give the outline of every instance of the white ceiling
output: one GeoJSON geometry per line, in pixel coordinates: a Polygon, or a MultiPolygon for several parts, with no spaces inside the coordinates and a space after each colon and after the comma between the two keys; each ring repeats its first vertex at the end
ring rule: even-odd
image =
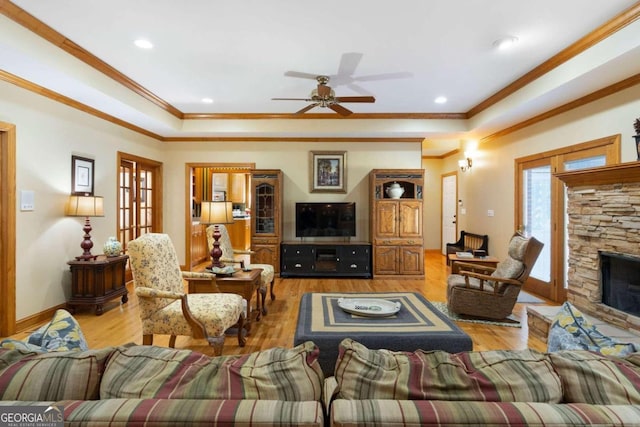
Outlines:
{"type": "MultiPolygon", "coordinates": [[[[374,0],[328,0],[318,3],[296,0],[190,0],[182,3],[171,0],[14,0],[12,2],[182,113],[220,114],[290,114],[308,105],[304,101],[272,101],[273,97],[306,98],[316,84],[315,80],[288,76],[291,72],[329,75],[337,96],[374,95],[374,104],[342,104],[356,113],[465,113],[634,4],[627,0],[404,0],[397,2],[374,0]],[[520,42],[510,51],[498,51],[492,43],[503,36],[517,36],[520,42]],[[143,51],[132,44],[137,38],[147,38],[155,47],[143,51]],[[434,104],[436,96],[447,96],[447,104],[434,104]],[[200,102],[206,96],[215,100],[211,105],[200,102]]],[[[337,120],[263,119],[225,119],[181,120],[6,17],[0,15],[0,69],[67,96],[162,137],[191,137],[426,138],[442,152],[439,141],[458,141],[462,138],[480,138],[640,72],[640,23],[636,21],[498,103],[468,119],[343,119],[327,108],[315,108],[309,113],[323,113],[337,120]]]]}

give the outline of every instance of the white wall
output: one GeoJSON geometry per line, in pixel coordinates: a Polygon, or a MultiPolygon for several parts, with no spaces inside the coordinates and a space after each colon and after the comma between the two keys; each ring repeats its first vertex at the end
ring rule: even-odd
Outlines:
{"type": "MultiPolygon", "coordinates": [[[[506,246],[510,237],[517,227],[515,223],[515,194],[514,183],[515,159],[561,147],[577,144],[616,134],[621,134],[621,162],[637,161],[637,157],[635,148],[633,122],[640,114],[640,84],[622,92],[607,97],[493,141],[479,146],[471,171],[459,174],[459,195],[465,202],[468,214],[459,217],[460,229],[489,234],[489,252],[493,255],[503,259],[506,255],[506,246]],[[487,217],[488,209],[494,210],[495,217],[487,217]]],[[[450,166],[442,169],[450,170],[457,158],[448,160],[450,166]]]]}
{"type": "MultiPolygon", "coordinates": [[[[116,152],[120,151],[164,162],[164,231],[172,236],[181,261],[185,259],[184,241],[185,164],[199,162],[254,162],[259,169],[283,169],[284,175],[285,239],[293,238],[293,208],[295,201],[348,200],[358,203],[358,240],[368,240],[368,172],[374,168],[425,168],[425,247],[432,249],[440,247],[440,176],[457,169],[458,155],[442,160],[421,160],[419,143],[265,143],[161,143],[91,116],[4,82],[0,81],[0,121],[15,124],[17,131],[17,190],[35,190],[35,211],[17,213],[17,280],[16,287],[18,320],[65,302],[69,295],[70,275],[66,262],[81,253],[82,219],[64,217],[64,206],[71,187],[71,155],[76,154],[95,159],[95,193],[105,197],[106,213],[105,218],[92,218],[94,253],[100,253],[104,241],[116,232],[116,152]],[[309,194],[309,154],[311,150],[347,150],[348,194],[309,194]]],[[[491,255],[505,257],[504,246],[514,229],[514,159],[555,148],[579,143],[618,133],[622,134],[622,161],[636,161],[632,122],[640,113],[640,85],[488,143],[480,145],[471,171],[458,175],[459,195],[465,202],[467,214],[459,217],[459,228],[490,234],[491,255]],[[496,211],[494,218],[485,216],[488,209],[496,211]]]]}
{"type": "Polygon", "coordinates": [[[70,295],[70,274],[67,262],[83,252],[79,245],[83,239],[84,218],[64,217],[64,207],[71,189],[71,156],[75,154],[95,159],[95,194],[105,198],[105,217],[91,219],[93,248],[92,253],[100,254],[107,238],[116,234],[116,152],[120,150],[147,157],[163,160],[162,146],[150,139],[4,82],[0,80],[0,121],[16,125],[17,188],[16,241],[16,317],[21,319],[65,302],[70,295]],[[32,190],[35,194],[35,210],[22,212],[19,204],[20,190],[32,190]]]}
{"type": "Polygon", "coordinates": [[[80,246],[82,240],[84,219],[64,216],[64,207],[71,189],[71,155],[77,155],[95,159],[95,194],[105,198],[105,217],[91,219],[93,254],[100,254],[107,237],[116,235],[117,155],[120,151],[162,162],[164,166],[164,232],[171,235],[182,264],[185,259],[185,164],[200,162],[253,162],[261,169],[282,169],[284,174],[284,223],[285,238],[294,239],[293,207],[296,201],[355,201],[357,205],[357,239],[368,241],[368,172],[374,168],[420,168],[420,143],[357,143],[339,144],[287,142],[279,143],[212,143],[162,143],[19,88],[0,80],[0,121],[16,125],[18,206],[20,189],[35,191],[35,210],[30,212],[17,211],[16,316],[20,320],[65,302],[70,296],[70,274],[67,262],[83,252],[80,246]],[[347,150],[347,194],[309,193],[309,155],[310,151],[347,150]]]}
{"type": "Polygon", "coordinates": [[[165,165],[165,231],[172,236],[181,261],[185,261],[185,235],[184,224],[185,188],[185,164],[190,163],[206,162],[255,163],[257,169],[281,169],[284,175],[283,228],[285,240],[295,240],[295,202],[310,201],[356,201],[357,235],[354,240],[369,241],[369,192],[368,175],[372,168],[402,168],[417,169],[421,168],[421,143],[349,143],[255,142],[239,143],[203,142],[201,143],[179,143],[167,145],[166,150],[168,161],[165,165]],[[347,151],[347,193],[309,193],[309,151],[347,151]]]}

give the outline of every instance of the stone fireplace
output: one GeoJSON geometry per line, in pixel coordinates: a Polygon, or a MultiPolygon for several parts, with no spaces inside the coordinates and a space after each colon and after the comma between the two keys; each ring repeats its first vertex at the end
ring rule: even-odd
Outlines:
{"type": "MultiPolygon", "coordinates": [[[[640,300],[640,264],[635,264],[638,274],[621,277],[619,260],[640,261],[640,161],[609,166],[560,173],[555,176],[567,184],[568,238],[568,281],[567,300],[585,313],[614,325],[640,333],[640,306],[617,307],[609,301],[610,294],[603,297],[602,277],[604,263],[605,273],[610,272],[614,262],[616,285],[637,296],[636,302],[640,300]]],[[[634,273],[633,267],[626,273],[634,273]]]]}

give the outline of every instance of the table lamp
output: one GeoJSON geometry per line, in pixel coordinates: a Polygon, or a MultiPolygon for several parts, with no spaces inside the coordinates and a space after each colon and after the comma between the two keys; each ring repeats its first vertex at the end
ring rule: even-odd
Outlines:
{"type": "Polygon", "coordinates": [[[91,248],[93,247],[93,243],[91,240],[90,232],[92,228],[90,224],[90,217],[95,217],[104,216],[103,197],[97,196],[91,196],[71,195],[67,203],[66,210],[66,216],[74,216],[85,217],[85,224],[82,230],[85,232],[84,239],[81,244],[81,248],[83,249],[83,254],[76,257],[76,260],[91,260],[97,257],[91,254],[91,248]]]}
{"type": "Polygon", "coordinates": [[[210,254],[212,259],[212,264],[207,268],[223,268],[224,264],[220,262],[220,258],[222,255],[222,251],[220,248],[219,239],[221,236],[219,229],[218,224],[229,224],[234,222],[232,210],[232,201],[202,201],[201,206],[201,211],[200,222],[204,224],[215,224],[213,236],[214,240],[212,249],[210,254]]]}

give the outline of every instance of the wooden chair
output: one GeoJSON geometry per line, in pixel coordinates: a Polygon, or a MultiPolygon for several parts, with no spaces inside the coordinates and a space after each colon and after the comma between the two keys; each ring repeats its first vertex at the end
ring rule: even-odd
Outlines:
{"type": "Polygon", "coordinates": [[[461,270],[458,274],[453,274],[448,277],[447,284],[447,303],[450,312],[473,317],[497,320],[505,319],[511,314],[522,286],[527,279],[543,247],[543,243],[532,237],[528,238],[516,232],[511,238],[508,250],[508,257],[495,267],[490,267],[467,263],[459,263],[461,270]]]}
{"type": "Polygon", "coordinates": [[[167,234],[149,233],[129,242],[127,246],[134,282],[135,292],[138,298],[142,323],[143,345],[152,345],[154,334],[170,335],[169,347],[175,347],[175,340],[177,335],[191,336],[198,339],[205,338],[214,349],[216,355],[221,354],[226,330],[235,325],[238,329],[238,341],[241,348],[246,344],[243,330],[244,318],[243,298],[239,295],[227,293],[195,294],[185,294],[184,280],[208,280],[215,286],[215,275],[208,273],[182,272],[175,250],[167,234]]]}
{"type": "Polygon", "coordinates": [[[458,252],[471,252],[475,250],[483,250],[485,255],[489,255],[488,246],[488,235],[484,235],[466,232],[465,230],[461,231],[459,240],[455,242],[446,244],[447,265],[450,265],[450,263],[448,255],[458,252]]]}
{"type": "MultiPolygon", "coordinates": [[[[267,264],[259,264],[245,263],[243,259],[236,258],[237,255],[250,255],[254,252],[250,251],[233,249],[227,228],[222,224],[218,224],[218,228],[221,236],[218,241],[223,254],[219,260],[223,263],[235,263],[239,264],[241,268],[258,268],[262,269],[261,278],[261,284],[257,294],[258,308],[258,315],[256,320],[260,321],[260,315],[267,315],[266,302],[267,287],[269,286],[271,299],[275,299],[274,289],[275,271],[274,266],[267,264]]],[[[213,236],[215,225],[209,225],[206,230],[209,252],[213,247],[214,240],[213,236]]]]}

